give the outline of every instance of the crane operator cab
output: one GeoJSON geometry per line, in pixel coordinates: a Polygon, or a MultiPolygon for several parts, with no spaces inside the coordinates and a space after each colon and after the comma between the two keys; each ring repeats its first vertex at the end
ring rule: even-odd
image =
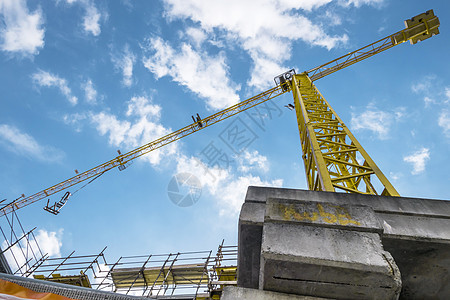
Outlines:
{"type": "Polygon", "coordinates": [[[279,84],[284,92],[289,91],[290,87],[289,83],[292,79],[292,75],[293,76],[296,74],[294,69],[292,69],[282,74],[275,77],[274,80],[277,86],[279,84]]]}

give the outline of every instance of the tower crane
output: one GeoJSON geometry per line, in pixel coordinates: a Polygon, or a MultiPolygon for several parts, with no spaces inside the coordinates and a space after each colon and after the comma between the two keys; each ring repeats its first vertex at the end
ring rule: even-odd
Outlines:
{"type": "Polygon", "coordinates": [[[296,74],[294,69],[275,77],[276,86],[257,95],[207,117],[202,119],[197,115],[193,123],[169,134],[126,153],[118,156],[106,162],[34,194],[29,196],[24,195],[0,208],[0,216],[21,208],[88,180],[92,180],[106,172],[117,167],[122,169],[135,159],[196,132],[288,92],[292,92],[299,131],[305,169],[309,189],[320,191],[335,191],[379,195],[399,196],[397,191],[382,172],[318,90],[313,82],[346,67],[407,41],[414,44],[439,33],[439,20],[432,10],[430,10],[405,21],[406,28],[352,52],[300,74],[296,74]],[[382,187],[378,190],[373,178],[378,179],[382,187]]]}

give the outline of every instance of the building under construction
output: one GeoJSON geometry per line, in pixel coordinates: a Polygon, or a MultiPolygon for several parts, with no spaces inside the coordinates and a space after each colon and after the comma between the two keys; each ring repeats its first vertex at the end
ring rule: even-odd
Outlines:
{"type": "MultiPolygon", "coordinates": [[[[431,10],[405,21],[406,28],[366,46],[315,68],[301,73],[291,70],[275,77],[275,87],[203,119],[197,115],[192,124],[100,165],[28,197],[23,196],[1,208],[1,214],[7,225],[1,228],[6,244],[1,256],[0,293],[22,296],[42,293],[48,296],[80,299],[224,299],[450,299],[450,203],[440,200],[402,198],[316,87],[314,81],[405,42],[413,44],[439,34],[439,20],[431,10]],[[249,187],[240,213],[238,245],[227,245],[222,242],[215,250],[158,254],[144,253],[140,256],[124,256],[114,261],[108,261],[106,248],[95,254],[87,255],[72,254],[59,258],[50,258],[40,250],[31,231],[24,230],[15,212],[21,208],[75,185],[91,181],[113,168],[126,168],[134,159],[286,93],[292,93],[295,102],[290,106],[296,113],[303,158],[309,191],[266,187],[249,187]],[[8,265],[4,255],[22,243],[20,258],[14,256],[15,266],[8,265]]],[[[56,215],[65,203],[64,199],[47,209],[56,215]]]]}

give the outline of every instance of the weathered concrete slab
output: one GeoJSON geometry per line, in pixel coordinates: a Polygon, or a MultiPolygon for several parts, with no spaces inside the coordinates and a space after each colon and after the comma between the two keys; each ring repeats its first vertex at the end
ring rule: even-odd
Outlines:
{"type": "Polygon", "coordinates": [[[263,187],[249,186],[246,196],[245,202],[265,203],[268,198],[293,199],[321,202],[327,202],[339,204],[343,203],[348,204],[362,205],[371,207],[376,212],[382,212],[428,216],[449,218],[450,214],[450,203],[444,200],[440,200],[400,197],[380,196],[327,192],[321,192],[306,190],[281,188],[263,187]]]}
{"type": "Polygon", "coordinates": [[[375,233],[351,231],[322,227],[304,226],[296,224],[269,224],[264,224],[260,281],[261,289],[295,294],[328,297],[335,299],[397,299],[401,288],[400,273],[389,253],[383,250],[379,235],[375,233]]]}
{"type": "Polygon", "coordinates": [[[260,289],[303,295],[307,295],[323,297],[332,297],[336,299],[397,299],[399,295],[401,286],[400,273],[389,253],[383,250],[379,233],[382,229],[372,209],[362,206],[337,205],[330,203],[268,198],[266,206],[266,211],[262,237],[261,258],[260,289]]]}
{"type": "Polygon", "coordinates": [[[240,215],[238,228],[238,244],[244,246],[245,250],[238,250],[238,259],[240,267],[238,270],[237,279],[239,287],[258,289],[259,281],[260,264],[261,244],[263,226],[265,211],[265,205],[261,203],[244,203],[240,215]]]}
{"type": "MultiPolygon", "coordinates": [[[[391,253],[401,271],[403,284],[400,299],[421,299],[428,298],[445,299],[449,298],[450,283],[449,276],[450,264],[449,260],[450,252],[450,223],[450,201],[409,198],[362,195],[322,192],[277,188],[257,187],[249,187],[244,205],[253,220],[252,243],[262,245],[262,230],[259,236],[257,226],[263,226],[262,215],[268,198],[294,199],[318,202],[328,202],[340,205],[359,205],[371,207],[383,227],[382,242],[385,250],[391,253]]],[[[243,257],[256,255],[261,249],[257,247],[249,247],[239,237],[238,269],[256,270],[256,266],[251,264],[241,264],[243,257]]],[[[248,216],[241,213],[239,224],[239,235],[247,225],[248,216]]],[[[238,285],[245,281],[243,277],[238,275],[238,285]]]]}
{"type": "Polygon", "coordinates": [[[287,199],[269,198],[266,202],[266,208],[264,222],[274,222],[297,223],[305,225],[310,225],[323,227],[342,228],[347,230],[366,231],[379,233],[383,233],[383,228],[380,223],[374,212],[370,207],[358,205],[353,205],[337,204],[325,202],[301,201],[297,200],[287,199]]]}
{"type": "Polygon", "coordinates": [[[305,296],[301,296],[297,295],[280,293],[255,289],[245,288],[232,286],[228,286],[224,288],[224,290],[221,299],[224,300],[327,300],[324,298],[313,297],[305,296]]]}
{"type": "MultiPolygon", "coordinates": [[[[428,241],[450,243],[450,217],[436,216],[432,215],[408,214],[378,212],[377,217],[382,221],[383,229],[383,234],[385,238],[419,241],[428,241]]],[[[450,205],[450,202],[445,201],[450,205]]]]}

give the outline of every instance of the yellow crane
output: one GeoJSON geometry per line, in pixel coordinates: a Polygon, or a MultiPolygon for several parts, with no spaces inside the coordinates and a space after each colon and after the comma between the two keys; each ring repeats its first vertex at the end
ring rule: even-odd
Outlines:
{"type": "MultiPolygon", "coordinates": [[[[257,95],[205,118],[194,118],[194,123],[126,153],[122,154],[113,159],[30,196],[23,195],[12,202],[0,208],[0,216],[21,208],[90,179],[92,180],[104,173],[116,167],[123,168],[133,160],[148,153],[267,101],[288,92],[292,91],[300,135],[304,163],[309,189],[323,191],[342,191],[352,193],[359,193],[398,196],[398,193],[315,86],[314,81],[404,42],[409,41],[414,44],[439,33],[439,20],[434,14],[433,9],[405,21],[406,28],[357,50],[305,72],[298,74],[291,70],[275,78],[276,86],[257,95]],[[378,179],[383,189],[379,191],[373,181],[374,176],[378,179]]],[[[64,199],[50,208],[56,210],[65,204],[70,193],[65,193],[64,199]]]]}

